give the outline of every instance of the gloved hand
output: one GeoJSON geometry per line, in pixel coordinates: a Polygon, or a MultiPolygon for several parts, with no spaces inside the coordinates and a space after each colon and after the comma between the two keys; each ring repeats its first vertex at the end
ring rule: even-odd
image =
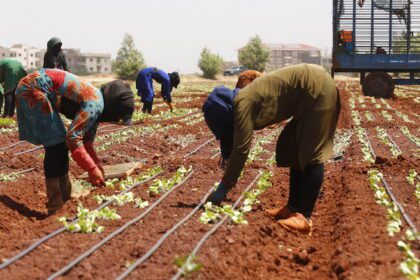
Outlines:
{"type": "Polygon", "coordinates": [[[207,202],[211,202],[211,203],[216,205],[220,205],[222,201],[224,201],[227,195],[231,188],[232,187],[227,187],[226,185],[221,182],[220,182],[216,190],[208,197],[207,202]]]}
{"type": "Polygon", "coordinates": [[[96,186],[100,186],[105,183],[104,182],[104,177],[101,171],[98,167],[97,165],[86,150],[84,146],[85,145],[81,145],[71,152],[71,155],[74,161],[89,174],[89,182],[96,186]]]}
{"type": "Polygon", "coordinates": [[[101,161],[97,155],[94,148],[93,141],[88,141],[83,143],[85,148],[87,152],[93,160],[102,173],[103,177],[105,176],[104,169],[103,169],[101,161]]]}
{"type": "Polygon", "coordinates": [[[226,160],[221,156],[218,163],[218,167],[223,170],[225,170],[227,164],[227,160],[226,160]]]}
{"type": "Polygon", "coordinates": [[[91,184],[97,187],[101,187],[105,186],[105,182],[103,172],[103,168],[102,171],[99,167],[95,167],[95,168],[88,171],[89,181],[91,184]]]}
{"type": "Polygon", "coordinates": [[[165,101],[166,103],[169,107],[171,112],[173,112],[174,108],[172,104],[172,102],[165,101]]]}

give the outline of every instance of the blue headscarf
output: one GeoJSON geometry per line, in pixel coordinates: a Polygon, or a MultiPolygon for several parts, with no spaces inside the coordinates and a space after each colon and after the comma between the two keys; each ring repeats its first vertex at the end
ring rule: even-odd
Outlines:
{"type": "Polygon", "coordinates": [[[233,144],[234,117],[233,110],[234,99],[240,89],[231,90],[223,86],[218,86],[212,91],[204,103],[202,109],[207,125],[215,136],[217,140],[220,140],[221,154],[224,159],[228,159],[231,153],[233,144]]]}

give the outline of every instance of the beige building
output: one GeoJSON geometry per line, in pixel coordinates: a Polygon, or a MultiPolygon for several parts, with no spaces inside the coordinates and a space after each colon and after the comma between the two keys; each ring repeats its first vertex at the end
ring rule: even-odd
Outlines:
{"type": "Polygon", "coordinates": [[[21,44],[15,44],[10,48],[6,48],[0,47],[0,58],[11,58],[17,60],[22,63],[25,69],[26,70],[30,71],[38,68],[39,62],[41,60],[41,53],[40,49],[39,49],[21,44]]]}
{"type": "Polygon", "coordinates": [[[308,63],[321,65],[322,61],[321,49],[316,47],[311,46],[304,44],[266,44],[271,50],[269,62],[266,69],[267,71],[271,71],[279,68],[291,65],[302,63],[308,63]]]}

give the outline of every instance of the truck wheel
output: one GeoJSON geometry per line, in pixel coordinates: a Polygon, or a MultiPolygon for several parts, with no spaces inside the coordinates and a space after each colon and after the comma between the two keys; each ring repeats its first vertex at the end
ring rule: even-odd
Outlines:
{"type": "Polygon", "coordinates": [[[392,97],[394,91],[395,85],[393,80],[387,73],[383,72],[373,72],[368,75],[364,80],[362,87],[364,95],[368,96],[372,96],[378,98],[383,98],[388,99],[392,97]]]}

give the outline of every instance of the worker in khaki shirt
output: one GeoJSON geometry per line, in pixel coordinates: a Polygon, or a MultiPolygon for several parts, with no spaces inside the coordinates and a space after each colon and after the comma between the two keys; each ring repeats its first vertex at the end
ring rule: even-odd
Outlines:
{"type": "Polygon", "coordinates": [[[340,98],[334,81],[322,67],[315,65],[301,64],[280,69],[260,77],[244,88],[232,91],[224,87],[216,88],[204,103],[203,108],[205,119],[209,127],[221,144],[222,158],[228,160],[224,175],[218,187],[207,200],[215,204],[219,204],[226,198],[227,194],[235,185],[243,169],[250,150],[253,132],[271,125],[291,118],[280,135],[277,143],[276,154],[277,167],[290,167],[290,187],[288,204],[280,208],[266,211],[276,218],[281,225],[290,230],[306,234],[311,233],[312,223],[310,218],[322,185],[324,174],[324,164],[333,154],[333,139],[340,110],[340,98]]]}

